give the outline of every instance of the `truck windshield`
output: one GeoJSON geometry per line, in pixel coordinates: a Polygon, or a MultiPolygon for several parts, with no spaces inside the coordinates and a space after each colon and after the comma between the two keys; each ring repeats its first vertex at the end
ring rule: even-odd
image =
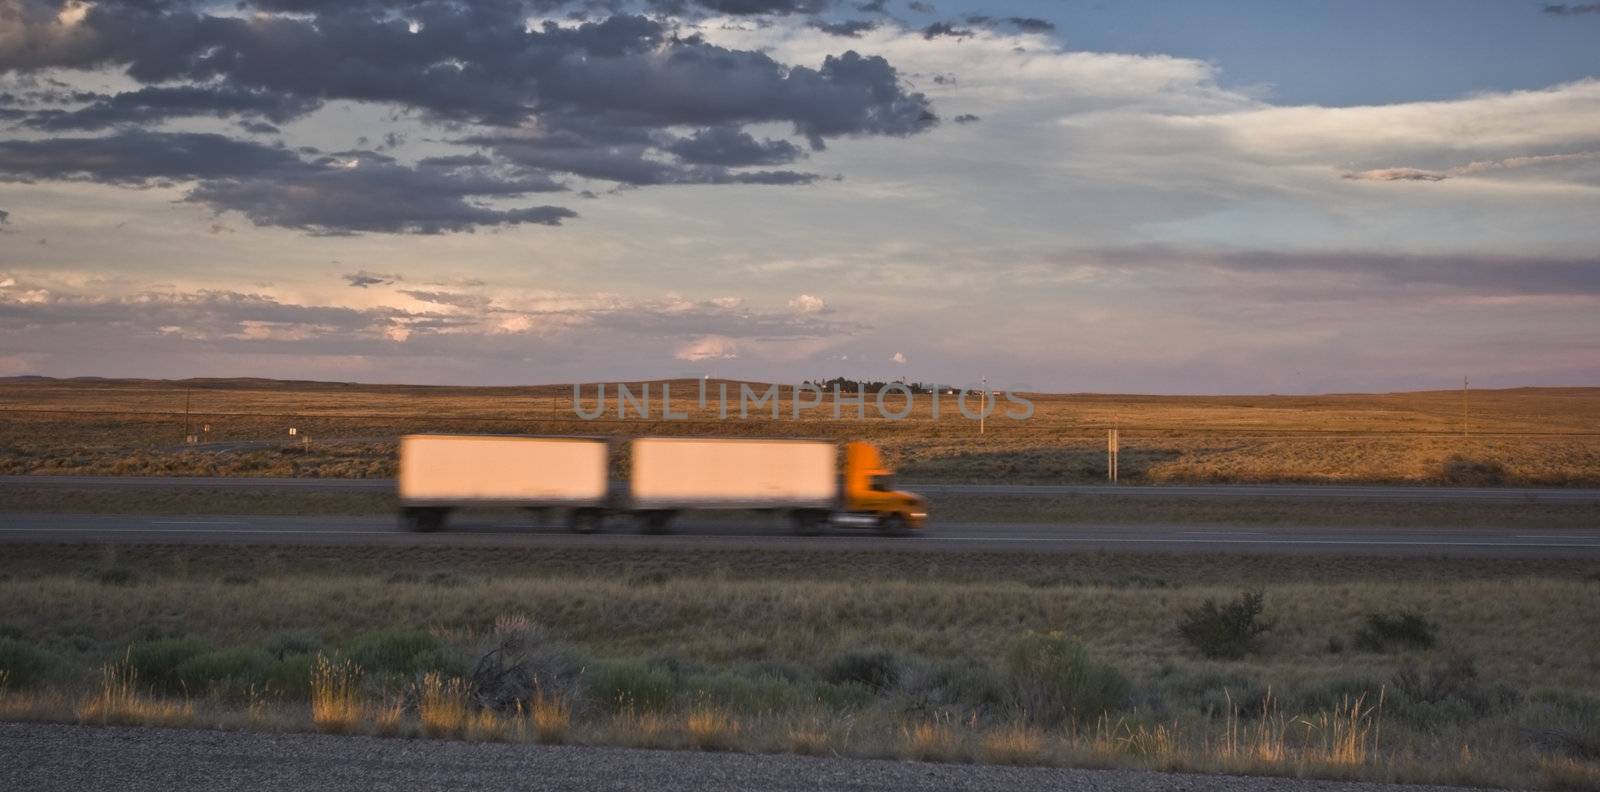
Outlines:
{"type": "Polygon", "coordinates": [[[893,476],[888,474],[882,474],[869,477],[869,486],[871,490],[875,491],[886,492],[894,490],[893,476]]]}

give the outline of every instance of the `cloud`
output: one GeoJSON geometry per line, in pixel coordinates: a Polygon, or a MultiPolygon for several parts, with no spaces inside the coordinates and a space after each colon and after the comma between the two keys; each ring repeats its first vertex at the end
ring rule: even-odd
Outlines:
{"type": "Polygon", "coordinates": [[[802,156],[801,149],[786,140],[757,140],[748,133],[734,127],[713,127],[701,129],[664,147],[684,162],[699,165],[731,166],[774,165],[788,163],[802,156]]]}
{"type": "Polygon", "coordinates": [[[1448,174],[1411,168],[1385,168],[1356,172],[1350,172],[1343,174],[1343,178],[1352,180],[1375,181],[1441,181],[1448,178],[1448,174]]]}
{"type": "Polygon", "coordinates": [[[1055,24],[1046,20],[1036,18],[1011,16],[1006,21],[1019,30],[1028,33],[1040,33],[1051,32],[1056,29],[1055,24]]]}
{"type": "MultiPolygon", "coordinates": [[[[30,77],[63,69],[121,73],[140,87],[112,95],[55,90],[32,93],[17,119],[43,132],[117,130],[106,137],[8,141],[0,169],[10,179],[63,179],[143,186],[158,180],[201,180],[189,197],[221,211],[239,211],[256,223],[315,233],[432,233],[521,224],[555,225],[576,214],[557,206],[510,208],[485,203],[484,197],[550,190],[565,176],[631,185],[804,185],[821,177],[791,170],[744,170],[795,161],[802,153],[790,140],[755,138],[745,127],[781,123],[816,150],[839,137],[916,135],[939,121],[926,96],[909,90],[888,60],[852,51],[832,52],[808,63],[782,63],[761,50],[724,47],[683,31],[680,20],[618,12],[579,21],[535,20],[566,5],[559,2],[400,0],[336,3],[317,0],[244,0],[236,13],[176,0],[169,2],[103,2],[79,5],[66,23],[53,3],[25,2],[0,22],[0,71],[30,77]],[[315,116],[326,104],[377,104],[424,126],[446,126],[473,154],[430,153],[430,159],[491,155],[473,174],[428,172],[423,166],[363,157],[362,169],[340,174],[283,146],[276,149],[211,133],[153,131],[151,126],[194,117],[232,118],[249,135],[276,135],[284,122],[315,116]]],[[[825,0],[695,0],[700,12],[733,16],[815,14],[825,0]]],[[[665,1],[651,7],[670,14],[692,6],[665,1]]],[[[404,144],[398,136],[378,148],[389,152],[404,144]]]]}
{"type": "Polygon", "coordinates": [[[964,125],[981,121],[980,117],[974,114],[969,113],[965,113],[957,116],[952,119],[955,123],[964,125]]]}
{"type": "Polygon", "coordinates": [[[1543,5],[1542,11],[1547,14],[1559,16],[1567,16],[1600,13],[1600,3],[1574,4],[1552,4],[1548,3],[1543,5]]]}
{"type": "Polygon", "coordinates": [[[309,114],[323,105],[318,99],[260,90],[248,90],[226,87],[177,86],[173,87],[149,87],[113,95],[99,95],[84,106],[70,111],[55,109],[36,111],[24,122],[24,126],[45,131],[93,131],[113,126],[157,124],[171,119],[194,116],[245,117],[243,123],[270,132],[277,131],[275,126],[309,114]]]}
{"type": "Polygon", "coordinates": [[[1586,151],[1560,154],[1521,156],[1494,160],[1479,160],[1441,171],[1430,171],[1413,168],[1389,168],[1347,173],[1342,178],[1355,180],[1378,181],[1419,181],[1436,182],[1451,178],[1529,168],[1536,168],[1554,165],[1567,165],[1600,160],[1600,152],[1586,151]]]}
{"type": "Polygon", "coordinates": [[[802,314],[814,314],[824,312],[827,308],[825,301],[818,297],[807,294],[802,294],[788,301],[789,310],[802,314]]]}
{"type": "Polygon", "coordinates": [[[342,276],[350,286],[363,289],[373,285],[391,285],[402,279],[400,275],[372,273],[364,270],[354,273],[346,274],[342,276]]]}
{"type": "Polygon", "coordinates": [[[682,344],[674,351],[674,357],[679,360],[696,361],[734,359],[738,357],[737,344],[733,339],[712,335],[698,338],[682,344]]]}
{"type": "MultiPolygon", "coordinates": [[[[399,289],[398,294],[430,304],[423,310],[392,304],[348,306],[335,303],[291,303],[269,294],[227,290],[89,284],[73,273],[15,273],[0,278],[0,356],[14,346],[50,359],[65,355],[75,365],[103,351],[145,365],[134,350],[160,349],[163,357],[202,352],[241,362],[253,355],[280,355],[291,361],[331,356],[380,357],[423,355],[448,364],[527,361],[529,354],[564,355],[595,348],[636,351],[636,360],[717,359],[790,360],[823,348],[855,331],[852,326],[784,312],[761,313],[744,308],[741,300],[670,297],[631,299],[612,295],[480,289],[475,293],[399,289]]],[[[344,276],[347,283],[360,287],[399,282],[399,275],[361,271],[344,276]]],[[[384,301],[389,292],[375,292],[371,298],[384,301]]],[[[627,365],[617,364],[610,373],[620,375],[627,365]]]]}
{"type": "Polygon", "coordinates": [[[869,31],[876,29],[880,23],[870,20],[848,20],[836,22],[828,22],[820,20],[813,20],[810,24],[814,28],[830,35],[841,37],[856,38],[869,31]]]}
{"type": "Polygon", "coordinates": [[[937,22],[924,27],[921,32],[924,39],[930,40],[940,37],[969,37],[975,34],[971,29],[958,28],[949,23],[943,22],[937,22]]]}
{"type": "Polygon", "coordinates": [[[895,352],[889,359],[894,363],[904,365],[907,361],[906,356],[900,352],[895,352]]]}
{"type": "Polygon", "coordinates": [[[557,205],[499,209],[482,206],[468,199],[517,197],[530,193],[560,190],[564,187],[540,173],[479,168],[467,163],[424,163],[412,168],[376,152],[344,152],[306,160],[286,148],[232,139],[211,133],[172,133],[129,130],[106,136],[0,141],[0,181],[75,180],[135,186],[196,181],[183,200],[204,205],[218,212],[238,211],[257,225],[293,228],[321,234],[376,232],[433,234],[490,225],[534,224],[555,225],[577,213],[557,205]]]}
{"type": "Polygon", "coordinates": [[[303,166],[298,156],[285,148],[235,140],[212,133],[171,133],[131,130],[104,137],[75,137],[34,140],[0,140],[0,180],[14,181],[53,180],[94,181],[113,184],[144,185],[154,181],[178,181],[251,175],[303,166]]]}
{"type": "Polygon", "coordinates": [[[1107,285],[1139,283],[1186,291],[1207,290],[1239,296],[1321,301],[1457,298],[1600,298],[1600,258],[1481,253],[1463,254],[1401,253],[1363,250],[1291,251],[1264,249],[1222,249],[1203,247],[1135,246],[1059,252],[1048,257],[1086,281],[1107,285]]]}

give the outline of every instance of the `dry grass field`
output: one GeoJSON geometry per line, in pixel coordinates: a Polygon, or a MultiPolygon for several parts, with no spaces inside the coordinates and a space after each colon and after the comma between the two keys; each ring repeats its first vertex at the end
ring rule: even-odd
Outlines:
{"type": "MultiPolygon", "coordinates": [[[[789,400],[781,401],[779,421],[758,410],[743,421],[737,417],[738,383],[728,383],[733,416],[719,421],[714,396],[721,381],[707,383],[713,400],[702,410],[694,396],[698,381],[673,381],[673,409],[687,420],[661,420],[658,383],[651,383],[651,418],[618,420],[613,394],[605,417],[589,422],[574,417],[571,386],[496,388],[395,386],[250,380],[163,381],[0,379],[0,473],[386,477],[393,474],[395,439],[402,434],[427,431],[602,435],[685,434],[823,437],[877,441],[908,480],[1060,483],[1104,481],[1106,429],[1121,429],[1121,478],[1128,483],[1235,482],[1292,482],[1574,486],[1600,486],[1600,388],[1553,388],[1475,391],[1468,396],[1465,436],[1460,391],[1312,396],[1181,397],[1029,394],[1037,409],[1031,420],[989,419],[981,435],[977,423],[959,416],[952,396],[943,396],[941,419],[932,420],[928,395],[918,396],[906,421],[879,418],[869,396],[866,419],[855,418],[850,404],[833,420],[831,400],[793,420],[789,400]],[[190,429],[201,435],[202,444],[191,448],[183,440],[190,429]]],[[[594,405],[591,385],[581,406],[594,405]]]]}
{"type": "Polygon", "coordinates": [[[0,718],[366,733],[389,736],[616,744],[707,750],[770,751],[991,762],[1134,767],[1575,789],[1591,788],[1600,771],[1600,568],[1592,561],[1055,554],[557,549],[21,546],[0,562],[0,718]],[[1261,594],[1260,638],[1216,647],[1181,630],[1208,600],[1225,606],[1251,590],[1261,594]]]}

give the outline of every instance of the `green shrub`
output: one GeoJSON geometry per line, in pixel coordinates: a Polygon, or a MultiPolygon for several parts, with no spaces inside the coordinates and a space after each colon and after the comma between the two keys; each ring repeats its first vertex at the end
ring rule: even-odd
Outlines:
{"type": "Polygon", "coordinates": [[[312,655],[323,649],[322,640],[314,633],[299,631],[291,631],[274,634],[266,643],[264,648],[266,652],[275,658],[280,660],[287,657],[297,655],[312,655]]]}
{"type": "Polygon", "coordinates": [[[751,677],[728,671],[691,675],[684,680],[683,687],[698,700],[718,705],[734,712],[753,714],[785,713],[796,709],[809,702],[809,689],[781,677],[770,675],[751,677]]]}
{"type": "Polygon", "coordinates": [[[1260,592],[1246,592],[1236,600],[1220,605],[1214,599],[1208,599],[1198,608],[1186,610],[1177,628],[1183,639],[1207,658],[1237,659],[1258,650],[1261,636],[1272,627],[1261,619],[1264,608],[1264,595],[1260,592]]]}
{"type": "Polygon", "coordinates": [[[1453,657],[1425,668],[1413,660],[1405,663],[1393,676],[1394,708],[1400,716],[1420,726],[1431,727],[1445,723],[1462,722],[1514,708],[1521,700],[1521,692],[1509,684],[1495,684],[1482,681],[1472,658],[1453,657]]]}
{"type": "Polygon", "coordinates": [[[876,694],[873,689],[862,684],[854,682],[839,683],[821,682],[814,688],[814,698],[821,705],[835,711],[846,711],[863,709],[871,705],[876,700],[876,694]]]}
{"type": "Polygon", "coordinates": [[[998,706],[1005,702],[1007,690],[1005,678],[989,666],[969,658],[929,660],[915,665],[901,683],[909,708],[921,710],[954,709],[974,710],[998,706]]]}
{"type": "Polygon", "coordinates": [[[1031,632],[1012,642],[1007,652],[1005,663],[1010,700],[1015,715],[1036,724],[1053,727],[1074,719],[1092,718],[1121,707],[1126,703],[1131,690],[1129,680],[1114,667],[1092,660],[1083,646],[1058,632],[1046,633],[1031,632]]]}
{"type": "Polygon", "coordinates": [[[409,676],[425,672],[442,670],[446,664],[442,645],[439,639],[427,631],[414,628],[397,627],[363,633],[351,641],[348,652],[350,659],[367,672],[373,674],[389,674],[409,676]]]}
{"type": "Polygon", "coordinates": [[[291,654],[276,660],[264,670],[262,691],[271,696],[295,700],[309,699],[312,671],[316,656],[312,654],[291,654]]]}
{"type": "Polygon", "coordinates": [[[1355,633],[1352,646],[1363,651],[1377,653],[1385,653],[1400,649],[1424,650],[1434,647],[1437,642],[1438,626],[1417,611],[1398,611],[1391,613],[1368,613],[1365,624],[1355,633]]]}
{"type": "Polygon", "coordinates": [[[1535,746],[1545,751],[1561,754],[1575,759],[1591,761],[1600,760],[1600,697],[1581,692],[1545,688],[1530,693],[1527,706],[1517,716],[1518,728],[1535,746]]]}
{"type": "Polygon", "coordinates": [[[883,691],[896,685],[901,678],[902,666],[900,658],[888,649],[869,648],[847,650],[834,656],[823,667],[821,675],[825,681],[836,684],[856,683],[874,691],[883,691]]]}
{"type": "Polygon", "coordinates": [[[245,648],[232,648],[198,654],[180,663],[174,670],[180,687],[191,695],[210,693],[225,696],[237,696],[245,694],[253,688],[260,690],[266,679],[267,669],[273,665],[272,658],[260,650],[245,648]]]}
{"type": "Polygon", "coordinates": [[[1231,714],[1238,717],[1252,717],[1261,712],[1269,686],[1256,675],[1240,670],[1220,668],[1210,664],[1197,667],[1170,666],[1161,669],[1152,681],[1151,686],[1156,710],[1164,713],[1174,710],[1194,710],[1210,717],[1221,718],[1231,714]]]}
{"type": "Polygon", "coordinates": [[[52,666],[52,659],[48,654],[25,642],[11,638],[0,638],[0,679],[5,686],[16,688],[27,687],[38,683],[48,674],[52,666]]]}
{"type": "Polygon", "coordinates": [[[186,661],[211,649],[204,641],[196,638],[184,638],[135,642],[128,647],[125,656],[129,667],[135,675],[136,682],[141,686],[160,692],[171,693],[183,693],[185,689],[177,669],[186,661]]]}
{"type": "Polygon", "coordinates": [[[614,710],[640,710],[656,711],[668,708],[679,695],[679,680],[671,670],[662,666],[652,666],[636,660],[603,663],[591,670],[587,677],[587,691],[592,700],[604,707],[614,710]]]}

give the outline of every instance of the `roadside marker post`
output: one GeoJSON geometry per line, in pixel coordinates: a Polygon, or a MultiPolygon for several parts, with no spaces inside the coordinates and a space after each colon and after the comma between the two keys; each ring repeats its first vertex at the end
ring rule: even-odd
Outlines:
{"type": "Polygon", "coordinates": [[[1120,430],[1116,428],[1108,429],[1108,443],[1107,447],[1108,457],[1108,480],[1112,483],[1118,483],[1119,473],[1120,430]]]}

